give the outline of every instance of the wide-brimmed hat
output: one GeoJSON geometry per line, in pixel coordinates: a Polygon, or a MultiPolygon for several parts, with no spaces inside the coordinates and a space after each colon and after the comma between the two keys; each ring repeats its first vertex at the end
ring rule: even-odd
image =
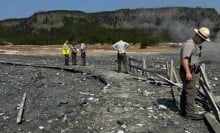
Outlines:
{"type": "Polygon", "coordinates": [[[198,29],[194,29],[194,30],[199,36],[205,40],[210,42],[209,35],[210,37],[210,33],[209,29],[205,27],[201,27],[198,31],[198,29]]]}

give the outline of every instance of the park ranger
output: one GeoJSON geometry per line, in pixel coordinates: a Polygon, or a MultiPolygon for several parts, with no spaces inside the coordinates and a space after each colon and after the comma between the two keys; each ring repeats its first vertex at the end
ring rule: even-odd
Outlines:
{"type": "Polygon", "coordinates": [[[198,120],[203,119],[203,115],[195,114],[194,107],[195,98],[196,92],[196,81],[198,78],[198,74],[200,70],[199,67],[202,47],[201,44],[206,41],[210,41],[209,37],[210,33],[209,29],[205,27],[201,27],[200,29],[194,29],[195,33],[194,37],[193,38],[188,40],[184,43],[183,44],[180,53],[180,72],[179,70],[180,75],[183,85],[182,93],[180,97],[180,114],[184,116],[186,118],[194,120],[198,120]]]}

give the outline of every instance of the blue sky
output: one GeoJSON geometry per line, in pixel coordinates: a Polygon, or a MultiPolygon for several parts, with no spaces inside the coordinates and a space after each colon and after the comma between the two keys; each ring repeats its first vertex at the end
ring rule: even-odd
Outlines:
{"type": "Polygon", "coordinates": [[[19,18],[28,17],[32,15],[32,14],[36,12],[40,11],[61,10],[59,9],[68,10],[78,10],[86,12],[88,12],[111,11],[119,9],[130,8],[128,9],[143,8],[151,8],[168,7],[172,7],[176,6],[181,7],[196,7],[213,8],[217,10],[219,14],[220,12],[220,0],[1,0],[0,9],[0,20],[11,18],[19,18]]]}

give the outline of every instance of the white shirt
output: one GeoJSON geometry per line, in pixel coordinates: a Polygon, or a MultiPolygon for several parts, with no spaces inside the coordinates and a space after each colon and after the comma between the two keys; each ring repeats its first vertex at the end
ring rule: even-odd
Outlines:
{"type": "Polygon", "coordinates": [[[123,41],[124,40],[121,40],[119,41],[112,45],[114,46],[111,46],[119,52],[117,53],[126,53],[126,50],[129,45],[128,43],[123,41]]]}
{"type": "Polygon", "coordinates": [[[80,47],[80,51],[81,53],[85,53],[86,49],[86,47],[84,43],[81,43],[80,47]]]}

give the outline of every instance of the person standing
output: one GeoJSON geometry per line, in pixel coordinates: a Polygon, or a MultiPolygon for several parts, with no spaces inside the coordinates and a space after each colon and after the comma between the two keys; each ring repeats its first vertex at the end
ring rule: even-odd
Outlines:
{"type": "Polygon", "coordinates": [[[124,72],[127,73],[128,73],[127,68],[127,60],[126,51],[129,46],[130,45],[126,42],[122,40],[121,40],[117,42],[112,45],[112,47],[116,50],[117,50],[118,67],[118,72],[121,72],[121,68],[122,62],[124,67],[124,72]]]}
{"type": "Polygon", "coordinates": [[[67,39],[63,45],[62,50],[62,54],[64,55],[65,61],[64,65],[69,65],[69,60],[70,48],[68,43],[69,43],[67,39]]]}
{"type": "Polygon", "coordinates": [[[209,37],[210,33],[209,29],[205,27],[201,27],[199,30],[194,28],[195,34],[193,38],[188,40],[185,43],[184,42],[180,51],[180,68],[179,72],[183,85],[182,93],[180,97],[180,114],[186,118],[189,119],[196,120],[200,120],[204,118],[204,116],[203,115],[195,114],[194,107],[196,92],[196,81],[198,78],[200,60],[202,47],[201,44],[206,41],[210,41],[209,37]]]}
{"type": "Polygon", "coordinates": [[[76,46],[76,42],[72,42],[71,47],[71,51],[72,61],[72,65],[77,65],[77,58],[76,60],[77,56],[77,50],[75,44],[76,46]]]}
{"type": "Polygon", "coordinates": [[[82,41],[80,44],[80,50],[82,62],[82,64],[80,65],[85,66],[86,64],[86,46],[82,41]]]}

